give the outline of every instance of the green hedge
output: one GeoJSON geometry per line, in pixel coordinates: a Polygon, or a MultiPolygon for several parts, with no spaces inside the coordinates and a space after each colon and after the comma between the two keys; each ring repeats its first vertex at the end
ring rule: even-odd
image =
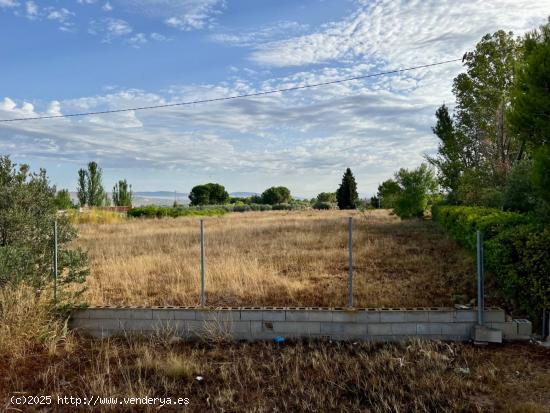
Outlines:
{"type": "Polygon", "coordinates": [[[225,214],[227,211],[220,207],[174,207],[152,206],[144,206],[142,207],[131,208],[126,214],[130,217],[157,218],[169,217],[196,216],[217,216],[225,214]]]}
{"type": "Polygon", "coordinates": [[[440,205],[433,205],[432,210],[433,220],[443,227],[454,238],[471,251],[475,253],[476,243],[476,230],[482,231],[484,238],[485,265],[487,270],[494,274],[499,287],[503,293],[515,306],[521,312],[526,313],[535,321],[540,319],[543,308],[550,308],[550,229],[543,226],[527,215],[487,208],[440,205]]]}

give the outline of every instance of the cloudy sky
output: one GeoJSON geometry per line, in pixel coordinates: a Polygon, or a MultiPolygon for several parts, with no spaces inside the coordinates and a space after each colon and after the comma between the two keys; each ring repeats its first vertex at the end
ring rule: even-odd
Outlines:
{"type": "MultiPolygon", "coordinates": [[[[548,0],[115,0],[0,0],[0,119],[115,109],[221,97],[333,80],[462,57],[485,34],[502,28],[520,34],[543,23],[550,12],[548,0]]],[[[377,184],[401,167],[415,167],[438,146],[430,130],[436,109],[441,103],[453,104],[451,81],[461,70],[461,62],[319,88],[216,103],[88,117],[0,123],[0,154],[10,154],[15,161],[28,163],[34,168],[45,167],[56,185],[75,190],[77,169],[94,159],[103,167],[107,189],[119,178],[127,178],[136,190],[175,190],[187,192],[193,185],[210,181],[223,183],[229,191],[261,191],[271,185],[287,185],[295,195],[312,196],[321,191],[335,190],[346,167],[352,167],[362,195],[375,193],[377,184]]]]}

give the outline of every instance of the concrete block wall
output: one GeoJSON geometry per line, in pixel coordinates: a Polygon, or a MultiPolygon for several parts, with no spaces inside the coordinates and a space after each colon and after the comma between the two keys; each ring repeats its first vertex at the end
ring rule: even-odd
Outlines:
{"type": "MultiPolygon", "coordinates": [[[[476,309],[435,308],[375,308],[355,309],[333,308],[276,308],[254,307],[225,308],[185,307],[94,307],[73,312],[69,326],[91,336],[102,337],[133,334],[171,334],[189,339],[225,336],[238,340],[265,340],[280,336],[288,338],[318,338],[341,340],[396,341],[414,337],[455,341],[469,341],[476,322],[476,309]]],[[[528,339],[531,333],[531,323],[526,320],[507,321],[504,311],[499,308],[487,308],[484,312],[486,326],[503,331],[504,340],[528,339]]]]}

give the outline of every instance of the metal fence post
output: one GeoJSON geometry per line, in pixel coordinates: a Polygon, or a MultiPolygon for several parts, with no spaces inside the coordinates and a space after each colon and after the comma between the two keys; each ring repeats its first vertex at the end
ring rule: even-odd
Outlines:
{"type": "Polygon", "coordinates": [[[53,265],[54,279],[54,302],[57,303],[57,289],[58,267],[58,241],[57,224],[57,220],[54,220],[53,231],[53,246],[54,251],[53,255],[54,261],[53,265]]]}
{"type": "Polygon", "coordinates": [[[483,247],[483,236],[479,229],[476,233],[477,253],[477,320],[479,325],[483,325],[484,299],[484,270],[483,247]]]}
{"type": "Polygon", "coordinates": [[[353,251],[352,242],[352,217],[348,218],[349,237],[348,241],[349,255],[349,260],[348,267],[349,265],[348,287],[348,307],[353,308],[353,268],[352,249],[353,251]]]}
{"type": "Polygon", "coordinates": [[[204,307],[206,303],[205,296],[205,262],[204,251],[204,223],[202,218],[200,221],[200,242],[201,264],[201,280],[200,301],[200,305],[204,307]]]}

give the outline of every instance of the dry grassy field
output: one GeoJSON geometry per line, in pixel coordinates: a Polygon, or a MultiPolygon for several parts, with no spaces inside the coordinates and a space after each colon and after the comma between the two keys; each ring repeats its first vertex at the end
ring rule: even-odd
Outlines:
{"type": "MultiPolygon", "coordinates": [[[[364,213],[357,211],[302,211],[233,213],[222,217],[205,219],[206,282],[207,304],[214,306],[244,305],[287,306],[345,306],[347,302],[348,243],[347,216],[354,216],[354,305],[361,307],[405,307],[449,305],[456,301],[464,302],[474,297],[475,268],[473,259],[428,221],[402,221],[383,209],[364,213]]],[[[91,259],[91,270],[85,300],[93,305],[198,305],[200,272],[199,221],[196,217],[158,220],[127,220],[108,225],[80,224],[78,245],[89,251],[91,259]]]]}

